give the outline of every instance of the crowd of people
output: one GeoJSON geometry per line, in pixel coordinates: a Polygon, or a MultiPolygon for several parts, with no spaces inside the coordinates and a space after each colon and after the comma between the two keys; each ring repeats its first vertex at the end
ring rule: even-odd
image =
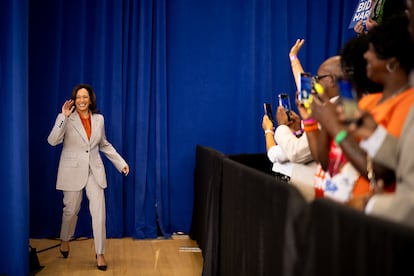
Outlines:
{"type": "Polygon", "coordinates": [[[273,171],[280,180],[300,187],[307,199],[326,197],[366,213],[407,225],[414,226],[414,159],[408,148],[414,145],[409,137],[414,130],[414,10],[410,0],[398,1],[374,1],[372,16],[364,22],[358,22],[354,28],[356,36],[346,43],[338,55],[326,59],[312,78],[312,92],[308,103],[304,104],[299,95],[301,91],[301,74],[305,72],[297,56],[305,41],[299,38],[289,52],[291,67],[297,89],[296,105],[299,114],[291,112],[290,119],[281,105],[276,110],[277,126],[273,125],[266,114],[263,118],[262,126],[265,133],[267,156],[273,164],[273,171]]]}

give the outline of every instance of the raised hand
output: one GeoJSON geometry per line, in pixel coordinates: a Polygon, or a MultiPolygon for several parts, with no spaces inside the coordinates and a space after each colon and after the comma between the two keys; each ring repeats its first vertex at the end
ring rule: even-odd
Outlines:
{"type": "Polygon", "coordinates": [[[278,125],[288,125],[289,123],[289,119],[287,115],[286,110],[282,107],[284,106],[278,106],[276,113],[276,118],[278,125]]]}
{"type": "Polygon", "coordinates": [[[368,18],[366,21],[366,27],[368,31],[372,29],[373,28],[379,24],[374,20],[372,18],[368,18]]]}
{"type": "Polygon", "coordinates": [[[343,128],[343,123],[341,122],[337,113],[336,107],[337,105],[332,103],[328,101],[323,102],[317,97],[313,97],[312,104],[311,102],[310,106],[312,113],[312,117],[319,122],[326,131],[333,137],[339,130],[339,129],[343,128]]]}
{"type": "Polygon", "coordinates": [[[274,127],[272,122],[266,114],[263,116],[262,125],[263,130],[273,130],[274,128],[274,127]]]}
{"type": "Polygon", "coordinates": [[[363,20],[361,20],[357,22],[354,26],[354,31],[358,34],[363,34],[364,32],[364,24],[363,20]]]}
{"type": "Polygon", "coordinates": [[[297,39],[295,43],[290,50],[289,54],[289,58],[290,57],[296,56],[299,51],[303,45],[305,41],[304,39],[297,39]]]}
{"type": "Polygon", "coordinates": [[[301,120],[306,120],[311,118],[311,114],[308,111],[298,99],[298,93],[300,92],[296,92],[295,103],[298,109],[300,116],[303,119],[301,120]]]}
{"type": "Polygon", "coordinates": [[[62,107],[62,114],[64,114],[67,118],[72,113],[75,108],[74,101],[72,100],[69,100],[65,101],[65,102],[62,107]]]}
{"type": "Polygon", "coordinates": [[[291,120],[289,122],[289,127],[293,130],[291,131],[296,131],[301,130],[301,119],[299,115],[295,112],[292,109],[290,112],[290,116],[291,120]]]}

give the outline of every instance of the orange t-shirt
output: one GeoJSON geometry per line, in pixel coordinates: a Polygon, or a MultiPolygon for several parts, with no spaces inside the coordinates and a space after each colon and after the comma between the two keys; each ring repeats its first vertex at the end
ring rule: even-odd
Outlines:
{"type": "MultiPolygon", "coordinates": [[[[401,93],[390,98],[381,103],[379,103],[382,97],[382,93],[378,93],[366,95],[359,101],[358,105],[360,109],[370,112],[373,116],[377,124],[386,128],[388,132],[396,137],[400,137],[405,120],[414,102],[414,88],[410,88],[405,90],[401,93]]],[[[370,191],[370,187],[369,181],[361,175],[356,182],[352,194],[354,196],[362,195],[370,191]]],[[[395,189],[394,185],[391,190],[395,189]]]]}

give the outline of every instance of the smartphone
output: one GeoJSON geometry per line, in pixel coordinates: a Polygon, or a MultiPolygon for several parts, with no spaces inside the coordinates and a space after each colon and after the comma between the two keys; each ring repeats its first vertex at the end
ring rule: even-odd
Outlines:
{"type": "Polygon", "coordinates": [[[264,108],[264,112],[272,122],[275,127],[275,122],[273,116],[272,105],[269,103],[265,103],[263,104],[264,108]]]}
{"type": "Polygon", "coordinates": [[[306,108],[309,108],[309,99],[311,95],[312,91],[312,77],[310,73],[307,73],[305,72],[300,74],[300,83],[298,99],[301,104],[306,108]]]}
{"type": "Polygon", "coordinates": [[[280,93],[278,96],[279,102],[279,106],[281,106],[285,109],[288,119],[288,121],[291,121],[291,107],[289,95],[285,93],[280,93]]]}
{"type": "Polygon", "coordinates": [[[345,118],[346,116],[345,123],[351,123],[351,122],[355,121],[355,112],[356,112],[358,108],[358,104],[355,90],[352,87],[352,85],[350,81],[343,79],[338,79],[338,82],[337,80],[339,91],[340,99],[339,103],[343,106],[344,112],[345,118]]]}

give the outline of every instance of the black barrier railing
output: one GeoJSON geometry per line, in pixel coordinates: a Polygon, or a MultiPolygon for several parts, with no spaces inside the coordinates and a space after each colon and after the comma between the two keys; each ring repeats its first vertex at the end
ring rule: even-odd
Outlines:
{"type": "Polygon", "coordinates": [[[306,201],[296,187],[279,181],[268,172],[271,168],[264,154],[248,154],[227,156],[211,148],[201,146],[197,146],[196,152],[197,156],[194,183],[195,187],[193,219],[190,236],[197,241],[202,251],[204,259],[203,275],[316,275],[414,275],[414,229],[363,214],[348,207],[327,199],[318,199],[310,202],[306,201]]]}

